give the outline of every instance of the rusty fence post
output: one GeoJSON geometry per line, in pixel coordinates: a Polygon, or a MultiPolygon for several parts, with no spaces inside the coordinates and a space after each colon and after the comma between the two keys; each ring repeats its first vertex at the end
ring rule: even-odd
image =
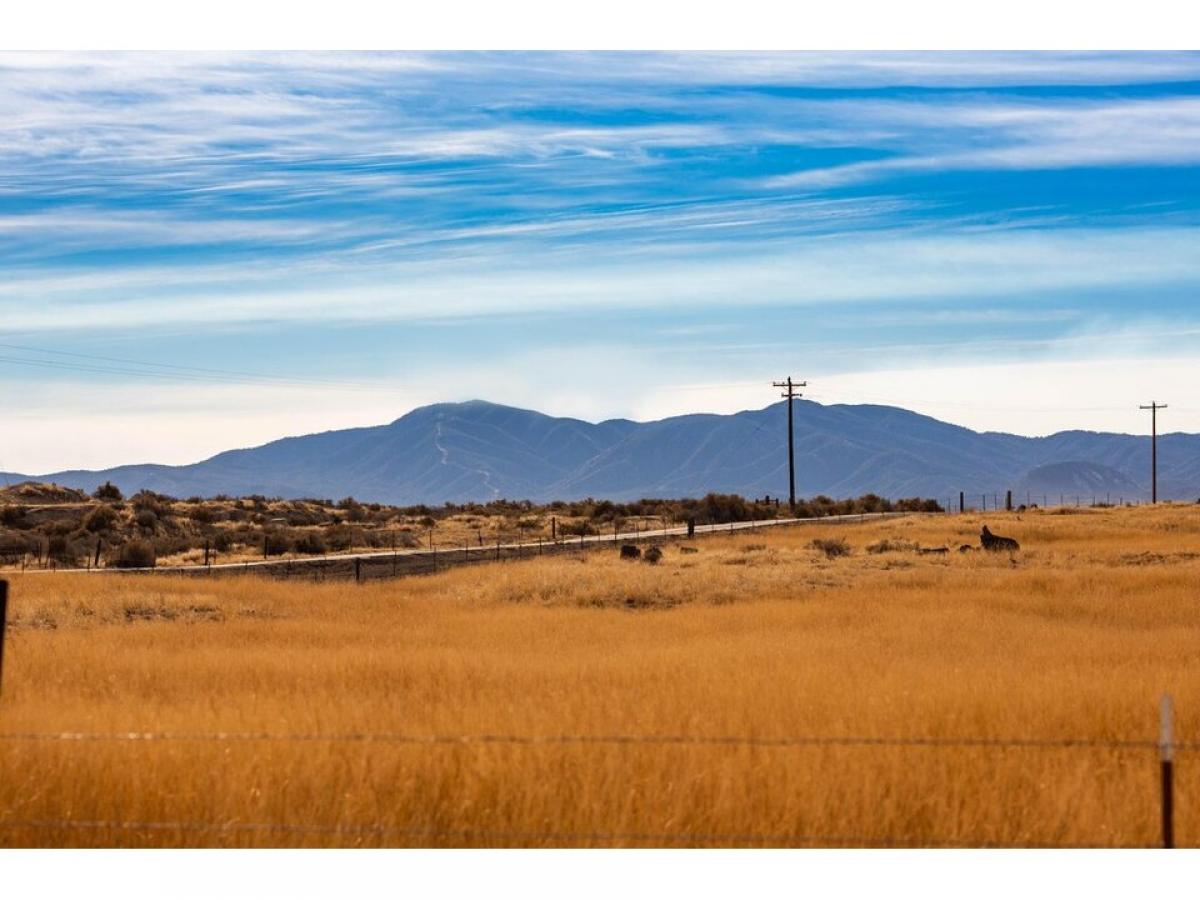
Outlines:
{"type": "Polygon", "coordinates": [[[8,583],[5,579],[0,579],[0,692],[2,692],[4,648],[7,625],[8,583]]]}
{"type": "Polygon", "coordinates": [[[1167,849],[1174,849],[1174,774],[1173,769],[1174,753],[1172,697],[1168,694],[1163,694],[1160,704],[1160,733],[1159,746],[1160,760],[1162,848],[1167,849]]]}

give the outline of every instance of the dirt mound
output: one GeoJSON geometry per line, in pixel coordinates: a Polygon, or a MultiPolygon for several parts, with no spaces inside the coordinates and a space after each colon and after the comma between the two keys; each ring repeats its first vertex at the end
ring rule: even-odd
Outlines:
{"type": "Polygon", "coordinates": [[[89,497],[82,491],[50,483],[27,481],[0,489],[0,503],[8,503],[28,505],[37,505],[87,502],[89,497]]]}

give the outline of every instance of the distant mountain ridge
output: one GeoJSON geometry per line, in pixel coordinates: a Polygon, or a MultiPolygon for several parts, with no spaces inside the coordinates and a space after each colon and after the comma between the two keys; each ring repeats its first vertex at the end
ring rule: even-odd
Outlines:
{"type": "MultiPolygon", "coordinates": [[[[44,474],[36,478],[89,491],[108,479],[127,493],[144,488],[179,497],[259,494],[292,498],[353,496],[361,500],[403,504],[485,501],[501,497],[531,500],[700,496],[711,491],[757,496],[787,493],[786,403],[729,415],[693,414],[642,423],[621,419],[593,423],[475,400],[421,407],[388,424],[285,438],[254,448],[227,451],[189,466],[131,465],[96,471],[69,471],[44,474]]],[[[1132,500],[1149,494],[1149,437],[1073,430],[1039,438],[978,432],[895,407],[868,405],[823,405],[802,399],[795,406],[797,492],[802,495],[855,496],[871,492],[890,498],[921,496],[945,500],[963,491],[970,496],[1007,490],[1086,497],[1112,492],[1132,500]]],[[[1159,437],[1159,495],[1164,498],[1200,498],[1200,435],[1170,434],[1159,437]]],[[[11,482],[31,477],[11,473],[2,477],[11,482]]]]}

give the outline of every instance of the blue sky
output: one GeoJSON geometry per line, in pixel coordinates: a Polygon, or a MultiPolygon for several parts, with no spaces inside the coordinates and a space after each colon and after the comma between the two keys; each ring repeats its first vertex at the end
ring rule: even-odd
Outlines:
{"type": "Polygon", "coordinates": [[[1168,401],[1164,428],[1200,431],[1200,401],[1192,399],[1200,351],[1200,54],[1130,54],[643,54],[0,54],[0,369],[6,424],[0,470],[31,472],[139,461],[184,462],[288,434],[387,421],[422,403],[478,397],[593,419],[756,408],[776,399],[769,382],[792,373],[822,402],[889,402],[975,427],[1035,434],[1075,427],[1144,432],[1138,402],[1168,401]]]}

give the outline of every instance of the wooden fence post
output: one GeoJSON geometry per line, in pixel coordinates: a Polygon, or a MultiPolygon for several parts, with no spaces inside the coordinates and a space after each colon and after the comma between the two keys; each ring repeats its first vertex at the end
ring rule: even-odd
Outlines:
{"type": "Polygon", "coordinates": [[[959,510],[960,514],[965,513],[965,492],[960,491],[959,498],[959,510]]]}
{"type": "Polygon", "coordinates": [[[354,561],[355,565],[355,582],[361,582],[361,558],[356,556],[354,561]]]}
{"type": "Polygon", "coordinates": [[[1173,760],[1174,754],[1172,697],[1168,694],[1163,694],[1160,704],[1160,738],[1159,742],[1161,790],[1161,819],[1162,845],[1164,849],[1174,849],[1174,833],[1173,760]]]}
{"type": "Polygon", "coordinates": [[[1008,490],[1006,494],[1006,511],[1011,512],[1013,508],[1012,503],[1012,491],[1008,490]]]}
{"type": "Polygon", "coordinates": [[[7,624],[8,583],[5,579],[0,579],[0,692],[2,692],[4,647],[7,624]]]}

